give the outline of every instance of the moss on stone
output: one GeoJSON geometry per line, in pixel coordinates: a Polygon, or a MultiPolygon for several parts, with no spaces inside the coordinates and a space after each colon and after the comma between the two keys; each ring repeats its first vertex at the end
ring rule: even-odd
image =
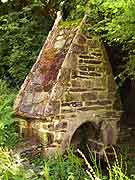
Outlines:
{"type": "Polygon", "coordinates": [[[78,24],[79,26],[82,19],[78,19],[76,20],[72,20],[62,21],[60,24],[60,28],[71,28],[76,26],[77,28],[78,24]]]}

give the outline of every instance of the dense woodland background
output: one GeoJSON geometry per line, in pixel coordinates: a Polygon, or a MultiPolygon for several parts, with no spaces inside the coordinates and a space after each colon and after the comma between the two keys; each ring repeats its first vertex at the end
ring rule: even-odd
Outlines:
{"type": "MultiPolygon", "coordinates": [[[[89,16],[92,26],[89,27],[89,31],[93,34],[99,35],[103,41],[107,50],[113,70],[116,81],[119,87],[119,92],[123,97],[123,87],[128,90],[129,84],[134,86],[135,74],[135,0],[6,0],[1,0],[0,3],[0,147],[14,148],[17,142],[20,141],[16,130],[17,124],[17,120],[14,116],[12,110],[12,105],[16,94],[35,61],[41,48],[56,17],[56,14],[59,9],[62,12],[65,26],[71,25],[78,22],[83,17],[86,12],[89,16]]],[[[72,177],[68,180],[74,180],[72,177]]]]}

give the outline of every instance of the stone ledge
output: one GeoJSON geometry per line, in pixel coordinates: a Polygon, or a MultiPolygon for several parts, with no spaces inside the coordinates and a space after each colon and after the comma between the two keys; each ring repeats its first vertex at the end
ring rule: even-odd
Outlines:
{"type": "Polygon", "coordinates": [[[99,77],[103,75],[100,73],[88,71],[78,71],[79,75],[88,76],[88,77],[91,76],[97,76],[95,77],[99,76],[99,77]]]}
{"type": "Polygon", "coordinates": [[[87,106],[79,108],[77,108],[77,111],[83,111],[96,110],[104,109],[104,106],[96,105],[94,106],[87,106]]]}
{"type": "Polygon", "coordinates": [[[106,106],[104,105],[112,104],[112,101],[110,100],[99,100],[95,101],[89,101],[85,102],[86,107],[87,106],[96,105],[101,105],[106,106]]]}
{"type": "Polygon", "coordinates": [[[87,64],[92,65],[99,65],[103,62],[102,61],[98,59],[99,60],[91,59],[79,59],[79,61],[80,65],[84,64],[89,65],[87,64]]]}

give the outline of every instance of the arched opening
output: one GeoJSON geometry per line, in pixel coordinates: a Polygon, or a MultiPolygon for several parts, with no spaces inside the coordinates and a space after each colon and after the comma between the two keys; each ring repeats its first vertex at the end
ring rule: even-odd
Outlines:
{"type": "Polygon", "coordinates": [[[73,147],[73,148],[76,153],[78,148],[79,149],[84,153],[86,157],[89,157],[89,152],[90,154],[89,150],[91,151],[95,151],[98,157],[99,155],[100,157],[100,152],[103,147],[102,138],[102,134],[100,128],[97,127],[94,123],[90,122],[85,122],[87,123],[84,123],[76,129],[76,130],[73,135],[70,143],[73,147]]]}
{"type": "Polygon", "coordinates": [[[105,175],[107,175],[107,163],[105,159],[104,158],[102,151],[104,147],[102,135],[100,124],[98,127],[95,123],[91,122],[87,122],[85,123],[84,123],[76,129],[76,130],[73,135],[70,143],[73,147],[74,152],[80,157],[83,158],[77,153],[77,149],[81,150],[85,156],[88,161],[92,164],[95,165],[95,160],[97,161],[97,165],[102,168],[102,173],[105,175]],[[94,155],[92,158],[91,154],[93,151],[94,155]],[[94,158],[93,160],[91,159],[94,158]]]}

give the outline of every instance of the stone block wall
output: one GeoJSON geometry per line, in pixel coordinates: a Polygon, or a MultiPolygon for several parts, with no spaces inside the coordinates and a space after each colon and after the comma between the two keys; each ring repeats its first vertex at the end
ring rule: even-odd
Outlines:
{"type": "MultiPolygon", "coordinates": [[[[87,16],[85,16],[81,22],[79,27],[70,28],[62,27],[60,24],[56,23],[48,38],[46,45],[44,45],[38,60],[31,72],[28,76],[18,96],[15,107],[16,113],[22,116],[30,119],[30,126],[32,130],[32,136],[38,136],[44,147],[45,154],[52,154],[58,151],[64,152],[70,143],[77,144],[81,147],[81,133],[83,136],[83,129],[87,131],[85,139],[88,144],[91,140],[90,146],[96,147],[100,142],[104,146],[111,144],[116,144],[119,129],[118,126],[121,114],[120,107],[121,109],[120,99],[117,93],[117,87],[115,82],[113,76],[110,64],[104,48],[98,37],[90,36],[88,29],[87,16]],[[53,54],[50,60],[52,65],[48,67],[45,63],[44,67],[40,66],[42,61],[44,52],[55,52],[55,57],[53,54]],[[38,73],[42,75],[43,70],[44,80],[41,81],[40,76],[37,75],[38,73]],[[92,126],[96,130],[92,133],[91,132],[92,126]],[[51,74],[56,70],[55,76],[51,74]],[[47,77],[51,77],[49,81],[48,81],[47,77]]],[[[46,62],[50,57],[44,55],[44,62],[46,62]]],[[[24,126],[20,129],[25,129],[27,132],[27,126],[24,126]]]]}

